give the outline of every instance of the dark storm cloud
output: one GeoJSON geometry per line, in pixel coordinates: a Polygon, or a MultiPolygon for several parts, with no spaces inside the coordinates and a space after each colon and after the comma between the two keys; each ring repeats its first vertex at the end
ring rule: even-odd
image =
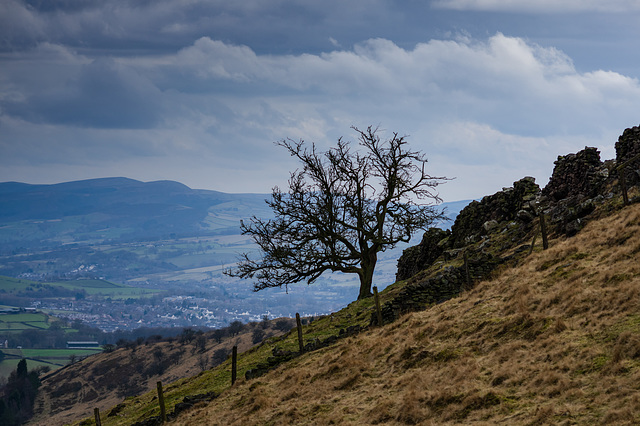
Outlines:
{"type": "Polygon", "coordinates": [[[7,51],[25,48],[39,42],[60,43],[77,48],[109,50],[115,48],[139,52],[175,50],[202,36],[238,44],[246,44],[260,52],[294,52],[303,50],[326,50],[332,47],[329,37],[339,40],[345,38],[348,43],[372,37],[387,36],[392,32],[396,32],[401,21],[401,15],[390,1],[379,0],[358,0],[354,1],[330,0],[319,2],[300,0],[245,0],[241,1],[213,0],[188,1],[172,0],[145,1],[131,0],[81,1],[44,1],[5,0],[0,7],[0,33],[1,47],[7,51]]]}
{"type": "Polygon", "coordinates": [[[68,80],[61,85],[52,87],[47,90],[29,95],[21,102],[16,101],[4,103],[6,113],[29,121],[100,128],[149,128],[158,124],[164,109],[164,103],[161,92],[149,81],[131,69],[118,64],[108,58],[100,58],[82,66],[78,76],[68,80]]]}

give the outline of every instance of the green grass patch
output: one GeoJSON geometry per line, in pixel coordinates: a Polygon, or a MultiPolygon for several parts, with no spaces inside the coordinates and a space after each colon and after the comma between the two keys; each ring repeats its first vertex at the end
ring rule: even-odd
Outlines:
{"type": "Polygon", "coordinates": [[[72,355],[79,357],[83,357],[103,352],[101,349],[22,349],[23,357],[27,358],[48,359],[68,359],[72,355]]]}
{"type": "Polygon", "coordinates": [[[0,315],[0,322],[46,322],[46,316],[42,314],[36,313],[19,313],[13,314],[0,315]]]}
{"type": "Polygon", "coordinates": [[[86,289],[95,288],[105,289],[114,288],[119,288],[128,287],[123,285],[109,282],[105,280],[83,279],[68,281],[52,282],[51,285],[56,285],[65,287],[80,288],[86,289]]]}
{"type": "Polygon", "coordinates": [[[47,315],[40,313],[9,313],[0,315],[0,332],[19,332],[30,329],[36,329],[45,330],[49,328],[50,324],[47,315]]]}
{"type": "Polygon", "coordinates": [[[70,359],[72,355],[78,358],[82,358],[103,352],[101,349],[10,349],[1,349],[5,355],[5,359],[0,364],[0,377],[8,377],[12,372],[16,370],[17,364],[22,358],[27,358],[27,366],[30,371],[40,366],[47,366],[53,371],[69,363],[70,359]]]}

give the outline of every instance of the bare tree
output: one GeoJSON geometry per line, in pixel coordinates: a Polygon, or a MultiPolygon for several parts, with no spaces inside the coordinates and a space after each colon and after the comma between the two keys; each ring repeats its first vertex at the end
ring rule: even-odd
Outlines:
{"type": "Polygon", "coordinates": [[[434,189],[448,178],[428,176],[425,169],[427,161],[423,154],[408,149],[406,137],[394,133],[390,139],[382,141],[378,135],[378,129],[370,127],[363,131],[353,127],[357,134],[361,150],[352,151],[350,143],[340,138],[336,147],[324,152],[317,151],[314,143],[309,148],[304,141],[283,140],[277,143],[301,162],[302,168],[290,173],[288,193],[284,193],[276,186],[268,203],[276,217],[268,221],[253,216],[249,224],[241,223],[242,235],[250,235],[262,251],[262,259],[253,261],[245,252],[235,270],[226,271],[228,275],[249,279],[255,278],[254,290],[292,284],[305,280],[310,284],[327,271],[358,274],[360,281],[359,299],[370,296],[373,276],[378,257],[378,253],[401,242],[408,242],[417,229],[425,229],[437,220],[443,219],[443,214],[432,205],[441,201],[434,189]]]}

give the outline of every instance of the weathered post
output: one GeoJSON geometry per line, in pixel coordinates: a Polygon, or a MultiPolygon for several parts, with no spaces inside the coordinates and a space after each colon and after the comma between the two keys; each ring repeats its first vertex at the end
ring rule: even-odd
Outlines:
{"type": "Polygon", "coordinates": [[[301,321],[299,313],[296,313],[296,318],[297,330],[299,346],[299,350],[301,354],[304,352],[304,347],[302,329],[301,321]]]}
{"type": "Polygon", "coordinates": [[[377,314],[378,326],[382,326],[383,325],[383,321],[379,297],[377,286],[373,286],[374,297],[375,301],[376,310],[377,314]]]}
{"type": "Polygon", "coordinates": [[[101,421],[100,417],[99,408],[95,407],[97,408],[94,408],[94,415],[96,426],[101,426],[101,421]]]}
{"type": "Polygon", "coordinates": [[[538,235],[537,232],[536,232],[533,237],[533,238],[530,249],[529,250],[528,255],[531,255],[533,251],[536,241],[538,235]]]}
{"type": "Polygon", "coordinates": [[[543,213],[541,210],[540,215],[540,225],[542,237],[543,245],[543,250],[547,250],[548,248],[548,241],[546,224],[544,211],[543,213]]]}
{"type": "Polygon", "coordinates": [[[235,384],[237,376],[237,346],[233,346],[232,351],[232,376],[231,381],[232,386],[235,384]]]}
{"type": "Polygon", "coordinates": [[[463,259],[464,257],[464,266],[466,282],[466,288],[469,289],[471,288],[471,278],[469,269],[468,254],[468,253],[465,249],[463,259]]]}
{"type": "Polygon", "coordinates": [[[161,420],[164,424],[167,421],[165,403],[163,393],[162,385],[161,381],[157,381],[157,390],[160,409],[160,414],[161,420]]]}
{"type": "Polygon", "coordinates": [[[622,192],[624,205],[629,205],[629,202],[626,182],[625,173],[625,169],[630,165],[640,159],[640,154],[638,154],[619,165],[617,169],[619,175],[619,179],[622,192]]]}
{"type": "Polygon", "coordinates": [[[628,194],[625,175],[625,168],[620,166],[619,170],[619,174],[620,184],[622,192],[624,206],[630,205],[629,204],[628,194]]]}

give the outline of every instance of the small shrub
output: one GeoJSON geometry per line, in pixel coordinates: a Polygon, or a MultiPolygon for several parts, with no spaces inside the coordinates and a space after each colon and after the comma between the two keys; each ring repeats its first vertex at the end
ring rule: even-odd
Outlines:
{"type": "Polygon", "coordinates": [[[255,328],[252,333],[252,343],[255,344],[259,343],[263,340],[266,335],[265,331],[261,328],[255,328]]]}

